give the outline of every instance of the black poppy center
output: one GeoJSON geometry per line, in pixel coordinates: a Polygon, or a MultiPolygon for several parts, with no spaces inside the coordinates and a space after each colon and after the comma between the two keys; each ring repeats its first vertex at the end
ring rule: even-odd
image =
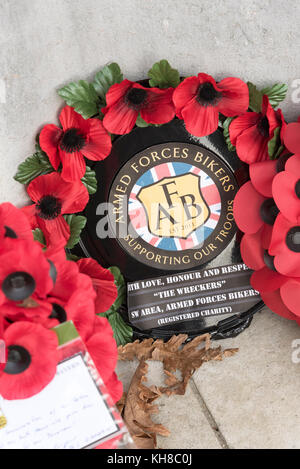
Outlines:
{"type": "Polygon", "coordinates": [[[266,116],[265,116],[259,121],[258,126],[258,130],[260,134],[264,137],[268,137],[269,135],[269,128],[270,130],[269,122],[266,116]]]}
{"type": "Polygon", "coordinates": [[[295,185],[295,191],[296,195],[300,200],[300,178],[295,185]]]}
{"type": "Polygon", "coordinates": [[[287,153],[285,154],[280,156],[278,160],[277,159],[276,167],[276,171],[277,173],[281,172],[285,170],[285,167],[286,163],[288,160],[292,155],[291,153],[287,153]]]}
{"type": "Polygon", "coordinates": [[[212,83],[208,82],[201,85],[200,86],[197,93],[197,97],[196,98],[199,103],[205,106],[206,105],[211,105],[216,104],[220,97],[221,97],[221,93],[217,91],[214,87],[212,83]]]}
{"type": "Polygon", "coordinates": [[[126,97],[126,101],[129,106],[135,109],[139,109],[144,103],[147,97],[147,91],[143,89],[137,88],[133,88],[127,93],[126,97]]]}
{"type": "Polygon", "coordinates": [[[291,251],[299,253],[300,251],[300,226],[295,226],[289,230],[286,236],[286,244],[287,246],[291,251]]]}
{"type": "Polygon", "coordinates": [[[279,212],[278,208],[272,198],[270,198],[265,200],[262,204],[260,208],[260,215],[265,224],[272,225],[273,225],[279,212]]]}
{"type": "Polygon", "coordinates": [[[5,278],[2,284],[2,290],[5,296],[9,299],[13,301],[23,301],[31,296],[35,289],[36,283],[33,277],[29,274],[25,272],[14,272],[5,278]]]}
{"type": "Polygon", "coordinates": [[[5,231],[5,235],[3,236],[10,238],[16,239],[17,238],[17,234],[9,227],[8,226],[4,226],[5,231]]]}
{"type": "Polygon", "coordinates": [[[276,269],[274,263],[274,256],[271,256],[266,249],[264,252],[264,261],[267,267],[271,270],[276,271],[276,269]]]}
{"type": "Polygon", "coordinates": [[[21,346],[14,345],[12,346],[8,346],[8,355],[7,362],[5,367],[4,372],[11,375],[15,375],[19,374],[23,372],[30,366],[31,362],[31,356],[27,350],[21,346]]]}
{"type": "Polygon", "coordinates": [[[38,216],[46,220],[52,220],[58,217],[61,213],[62,205],[59,199],[51,195],[47,195],[43,197],[42,197],[36,206],[38,214],[38,216]]]}
{"type": "Polygon", "coordinates": [[[50,316],[49,315],[49,319],[55,319],[59,321],[61,323],[63,323],[67,321],[67,314],[63,307],[58,304],[54,303],[52,306],[52,312],[50,316]]]}
{"type": "Polygon", "coordinates": [[[76,151],[80,151],[85,145],[86,141],[85,136],[81,134],[79,130],[75,128],[71,128],[64,132],[64,133],[60,142],[60,148],[67,153],[72,153],[76,151]]]}

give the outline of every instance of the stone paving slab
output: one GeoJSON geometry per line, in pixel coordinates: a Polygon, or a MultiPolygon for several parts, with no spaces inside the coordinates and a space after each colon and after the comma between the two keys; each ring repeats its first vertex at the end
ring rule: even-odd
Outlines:
{"type": "Polygon", "coordinates": [[[300,413],[299,409],[300,365],[292,362],[292,351],[297,355],[297,349],[292,349],[292,342],[300,338],[300,327],[295,323],[281,318],[266,309],[255,318],[251,327],[235,339],[221,341],[224,347],[239,347],[241,351],[235,356],[227,359],[222,362],[212,362],[204,364],[195,374],[193,378],[198,389],[229,447],[234,448],[300,448],[300,413]]]}

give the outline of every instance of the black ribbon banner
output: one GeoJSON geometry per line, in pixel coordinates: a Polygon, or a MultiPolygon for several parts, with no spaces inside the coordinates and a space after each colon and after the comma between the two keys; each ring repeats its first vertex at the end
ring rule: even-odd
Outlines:
{"type": "Polygon", "coordinates": [[[252,272],[246,265],[241,263],[197,271],[176,274],[128,283],[128,312],[131,323],[139,329],[144,330],[165,326],[169,324],[193,320],[200,318],[220,315],[241,313],[247,310],[259,301],[259,293],[250,287],[250,279],[252,272]]]}

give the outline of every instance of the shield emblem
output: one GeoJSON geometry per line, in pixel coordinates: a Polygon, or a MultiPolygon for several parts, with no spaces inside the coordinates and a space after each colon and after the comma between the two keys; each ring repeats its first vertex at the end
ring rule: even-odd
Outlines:
{"type": "Polygon", "coordinates": [[[210,215],[210,211],[208,206],[202,196],[200,184],[201,178],[195,174],[189,173],[183,175],[164,178],[157,182],[148,186],[142,188],[137,195],[137,199],[142,203],[148,220],[148,229],[154,236],[163,237],[169,237],[188,238],[192,233],[206,222],[210,215]]]}

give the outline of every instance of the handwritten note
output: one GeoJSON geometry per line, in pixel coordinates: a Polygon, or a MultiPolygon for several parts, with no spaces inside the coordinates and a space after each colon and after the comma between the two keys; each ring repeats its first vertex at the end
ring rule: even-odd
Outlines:
{"type": "Polygon", "coordinates": [[[108,408],[100,392],[92,378],[80,354],[58,365],[57,373],[54,379],[42,392],[37,395],[25,400],[8,401],[0,398],[0,407],[7,420],[7,425],[0,430],[0,449],[78,449],[96,446],[97,442],[117,432],[118,428],[112,417],[108,408]]]}

